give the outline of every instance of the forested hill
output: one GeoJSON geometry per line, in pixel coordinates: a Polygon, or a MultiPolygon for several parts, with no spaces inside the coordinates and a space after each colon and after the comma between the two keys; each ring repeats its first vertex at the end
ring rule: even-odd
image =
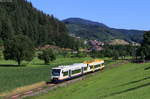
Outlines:
{"type": "Polygon", "coordinates": [[[71,34],[75,34],[77,36],[81,37],[85,39],[96,39],[102,41],[109,41],[115,39],[122,39],[130,42],[131,41],[138,42],[142,42],[143,38],[143,35],[144,31],[137,30],[133,30],[119,29],[111,28],[102,23],[94,22],[92,21],[79,18],[70,18],[62,21],[66,24],[66,25],[68,29],[71,34]]]}
{"type": "Polygon", "coordinates": [[[27,0],[13,0],[13,2],[6,2],[8,3],[1,2],[0,5],[0,39],[4,40],[8,40],[10,38],[14,35],[21,34],[28,36],[34,43],[34,44],[38,46],[38,45],[51,44],[63,47],[69,47],[73,46],[69,43],[73,42],[73,38],[71,38],[68,34],[65,26],[64,23],[63,23],[51,15],[47,15],[41,11],[40,11],[33,7],[31,3],[26,1],[27,0]]]}

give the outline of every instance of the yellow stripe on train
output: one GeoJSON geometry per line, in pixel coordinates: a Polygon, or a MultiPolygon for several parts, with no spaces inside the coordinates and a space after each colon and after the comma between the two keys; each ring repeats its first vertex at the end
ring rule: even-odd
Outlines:
{"type": "Polygon", "coordinates": [[[93,60],[85,61],[84,64],[89,64],[95,62],[104,62],[104,60],[96,59],[93,60]]]}

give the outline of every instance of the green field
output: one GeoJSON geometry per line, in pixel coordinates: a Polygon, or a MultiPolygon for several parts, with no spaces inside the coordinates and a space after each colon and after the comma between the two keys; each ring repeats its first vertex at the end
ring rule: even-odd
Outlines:
{"type": "Polygon", "coordinates": [[[86,60],[90,60],[92,58],[59,58],[56,60],[52,62],[48,65],[43,65],[43,61],[39,60],[36,57],[32,62],[28,63],[27,62],[23,62],[23,64],[26,66],[19,67],[16,65],[17,63],[13,61],[10,61],[0,60],[0,93],[7,92],[8,92],[16,88],[24,86],[29,85],[42,81],[49,81],[50,79],[50,71],[52,67],[65,64],[70,64],[80,62],[82,62],[86,60]]]}
{"type": "Polygon", "coordinates": [[[102,72],[97,72],[96,75],[92,76],[89,77],[82,81],[77,82],[73,84],[63,87],[61,87],[49,92],[49,93],[39,96],[24,98],[27,99],[150,99],[150,63],[141,64],[129,63],[127,64],[122,65],[109,69],[108,69],[102,72]]]}

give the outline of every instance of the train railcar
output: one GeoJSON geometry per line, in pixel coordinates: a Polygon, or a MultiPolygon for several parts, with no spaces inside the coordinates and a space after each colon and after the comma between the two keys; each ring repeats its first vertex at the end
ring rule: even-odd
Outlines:
{"type": "Polygon", "coordinates": [[[70,79],[83,75],[87,73],[92,72],[103,69],[104,67],[104,60],[100,60],[96,59],[97,60],[86,61],[82,63],[78,63],[70,65],[62,66],[60,66],[53,68],[52,69],[51,77],[52,81],[62,81],[70,79]]]}

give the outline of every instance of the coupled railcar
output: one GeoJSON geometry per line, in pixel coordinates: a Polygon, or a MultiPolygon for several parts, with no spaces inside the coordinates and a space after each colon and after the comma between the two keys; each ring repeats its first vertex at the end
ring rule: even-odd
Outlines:
{"type": "Polygon", "coordinates": [[[99,70],[101,70],[105,67],[104,64],[104,60],[100,60],[96,59],[97,60],[86,61],[83,63],[78,63],[70,65],[62,66],[57,66],[59,67],[52,68],[51,78],[53,82],[62,81],[70,79],[83,75],[87,73],[92,72],[99,70]]]}

